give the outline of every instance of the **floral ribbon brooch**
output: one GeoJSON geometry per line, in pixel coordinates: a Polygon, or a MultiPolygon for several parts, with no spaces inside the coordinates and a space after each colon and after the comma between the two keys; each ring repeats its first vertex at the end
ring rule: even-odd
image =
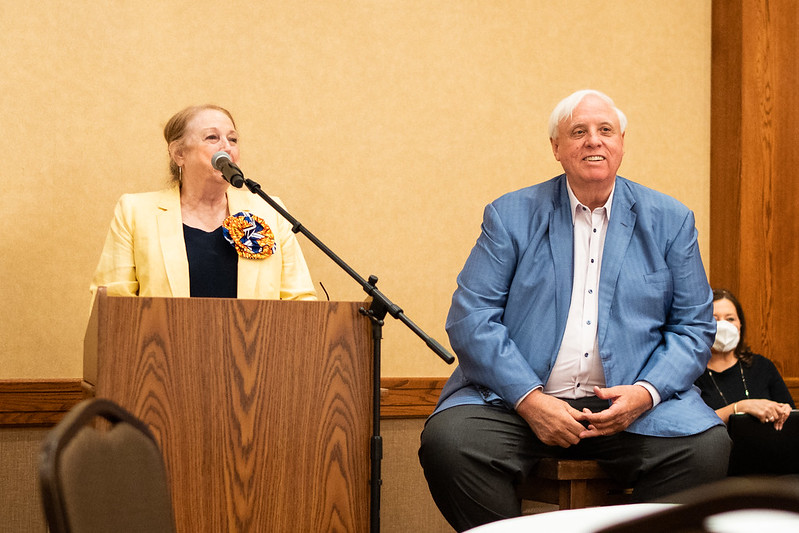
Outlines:
{"type": "Polygon", "coordinates": [[[243,211],[227,217],[222,224],[224,238],[234,246],[240,257],[251,259],[264,259],[272,255],[276,250],[276,245],[274,235],[272,231],[263,219],[247,211],[243,211]]]}

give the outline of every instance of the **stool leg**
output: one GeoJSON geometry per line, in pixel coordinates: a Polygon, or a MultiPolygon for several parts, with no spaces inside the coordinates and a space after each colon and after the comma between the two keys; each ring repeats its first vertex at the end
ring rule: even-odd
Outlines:
{"type": "Polygon", "coordinates": [[[586,480],[562,480],[559,484],[559,507],[561,510],[582,508],[586,507],[587,499],[588,484],[586,480]]]}

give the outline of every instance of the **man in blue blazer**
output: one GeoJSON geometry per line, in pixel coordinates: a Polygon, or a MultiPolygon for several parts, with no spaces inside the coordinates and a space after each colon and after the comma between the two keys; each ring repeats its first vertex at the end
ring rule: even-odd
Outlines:
{"type": "Polygon", "coordinates": [[[520,515],[521,506],[514,487],[526,479],[540,456],[596,459],[617,479],[632,486],[636,501],[649,501],[725,476],[730,442],[722,422],[702,400],[693,383],[706,367],[715,333],[711,293],[698,248],[693,212],[672,198],[616,175],[622,159],[626,118],[607,95],[587,89],[568,96],[553,110],[549,127],[553,153],[566,173],[550,180],[500,197],[485,208],[481,233],[460,275],[445,327],[460,364],[445,385],[435,411],[423,431],[419,456],[434,499],[450,525],[460,531],[488,522],[520,515]]]}

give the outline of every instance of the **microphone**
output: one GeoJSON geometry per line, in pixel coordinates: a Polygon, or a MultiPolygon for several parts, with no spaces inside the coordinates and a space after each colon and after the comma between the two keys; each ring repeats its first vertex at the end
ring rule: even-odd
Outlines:
{"type": "Polygon", "coordinates": [[[212,156],[211,163],[214,168],[222,172],[223,178],[236,188],[241,188],[244,184],[244,177],[242,172],[232,160],[229,154],[224,151],[219,151],[212,156]]]}

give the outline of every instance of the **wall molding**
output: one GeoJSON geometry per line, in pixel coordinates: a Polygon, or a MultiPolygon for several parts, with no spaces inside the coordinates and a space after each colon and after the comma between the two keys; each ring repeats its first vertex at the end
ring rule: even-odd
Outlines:
{"type": "MultiPolygon", "coordinates": [[[[0,380],[0,427],[49,427],[55,424],[76,404],[90,395],[89,391],[83,387],[82,379],[55,379],[51,380],[0,380]]],[[[431,414],[447,377],[383,377],[381,381],[381,419],[394,419],[425,418],[431,414]]],[[[799,377],[787,377],[785,381],[796,404],[799,405],[799,377]]]]}
{"type": "MultiPolygon", "coordinates": [[[[90,395],[88,390],[84,389],[82,379],[29,380],[0,380],[0,427],[47,427],[55,425],[73,406],[90,395]]],[[[447,378],[425,377],[388,377],[381,379],[381,418],[386,419],[415,418],[425,418],[431,414],[443,386],[447,378]]]]}
{"type": "Polygon", "coordinates": [[[432,413],[447,377],[382,377],[381,382],[381,418],[385,419],[400,418],[425,418],[432,413]]]}
{"type": "Polygon", "coordinates": [[[87,397],[82,387],[82,379],[54,379],[52,380],[0,380],[0,427],[45,427],[54,425],[76,404],[87,397]]]}

